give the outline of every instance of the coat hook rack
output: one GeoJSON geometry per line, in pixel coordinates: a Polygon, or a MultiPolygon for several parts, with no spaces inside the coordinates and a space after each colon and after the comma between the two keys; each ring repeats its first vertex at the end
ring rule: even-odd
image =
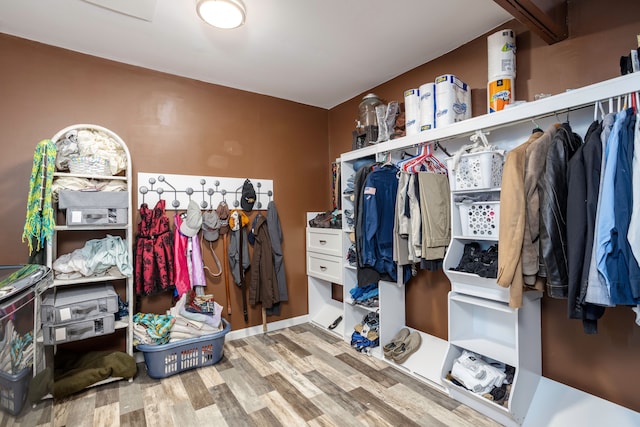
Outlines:
{"type": "MultiPolygon", "coordinates": [[[[207,177],[187,175],[175,175],[139,172],[138,177],[138,183],[144,183],[148,181],[149,185],[143,185],[138,188],[139,200],[140,204],[145,203],[147,194],[154,192],[158,194],[159,200],[168,192],[173,193],[173,199],[170,207],[164,207],[169,210],[186,210],[190,201],[197,201],[202,209],[213,209],[221,202],[227,202],[226,197],[228,193],[234,193],[233,207],[237,209],[240,205],[239,200],[244,182],[247,177],[207,177]],[[208,187],[206,183],[214,183],[208,187]]],[[[272,180],[248,177],[254,185],[256,193],[256,202],[252,210],[266,209],[268,203],[272,201],[274,193],[272,180]]]]}

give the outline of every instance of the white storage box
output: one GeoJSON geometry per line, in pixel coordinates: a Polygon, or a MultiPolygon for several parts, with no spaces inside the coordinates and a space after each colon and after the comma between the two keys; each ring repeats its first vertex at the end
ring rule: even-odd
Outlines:
{"type": "Polygon", "coordinates": [[[104,315],[88,319],[63,323],[55,325],[42,325],[43,334],[44,344],[51,345],[80,340],[110,334],[115,331],[115,317],[113,313],[104,315]]]}
{"type": "Polygon", "coordinates": [[[486,151],[461,155],[457,165],[454,165],[453,157],[446,159],[450,180],[450,186],[452,191],[461,190],[475,190],[495,188],[501,187],[502,176],[504,160],[504,153],[500,151],[486,151]]]}
{"type": "Polygon", "coordinates": [[[500,201],[486,201],[488,202],[456,203],[459,210],[461,225],[461,232],[463,236],[493,238],[499,238],[500,201]]]}
{"type": "Polygon", "coordinates": [[[51,290],[43,295],[41,303],[41,319],[44,325],[54,325],[71,321],[76,321],[107,314],[112,314],[118,311],[118,296],[112,285],[102,283],[95,285],[84,285],[65,289],[51,290]]]}
{"type": "Polygon", "coordinates": [[[127,224],[128,218],[128,205],[129,193],[122,191],[84,191],[60,190],[58,205],[60,209],[66,209],[66,225],[123,225],[127,224]]]}

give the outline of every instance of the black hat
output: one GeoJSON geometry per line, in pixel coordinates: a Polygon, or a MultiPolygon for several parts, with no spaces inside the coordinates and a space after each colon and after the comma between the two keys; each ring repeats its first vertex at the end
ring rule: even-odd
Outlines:
{"type": "Polygon", "coordinates": [[[256,200],[256,193],[254,188],[252,184],[249,179],[246,179],[243,185],[242,189],[241,202],[241,206],[244,211],[251,211],[256,200]]]}

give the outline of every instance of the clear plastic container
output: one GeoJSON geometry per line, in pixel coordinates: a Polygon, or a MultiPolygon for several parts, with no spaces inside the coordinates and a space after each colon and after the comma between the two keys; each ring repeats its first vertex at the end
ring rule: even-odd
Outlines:
{"type": "Polygon", "coordinates": [[[375,107],[382,104],[382,102],[378,96],[373,93],[370,93],[363,97],[363,98],[359,105],[359,116],[360,126],[365,129],[369,126],[377,126],[377,122],[376,113],[375,107]]]}

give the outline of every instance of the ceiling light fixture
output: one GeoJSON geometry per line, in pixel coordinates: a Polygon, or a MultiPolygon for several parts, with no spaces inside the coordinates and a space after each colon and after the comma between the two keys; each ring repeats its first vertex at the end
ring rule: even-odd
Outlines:
{"type": "Polygon", "coordinates": [[[202,20],[209,24],[218,28],[227,29],[236,28],[244,24],[246,13],[245,7],[241,0],[198,0],[196,8],[198,14],[202,20]]]}

